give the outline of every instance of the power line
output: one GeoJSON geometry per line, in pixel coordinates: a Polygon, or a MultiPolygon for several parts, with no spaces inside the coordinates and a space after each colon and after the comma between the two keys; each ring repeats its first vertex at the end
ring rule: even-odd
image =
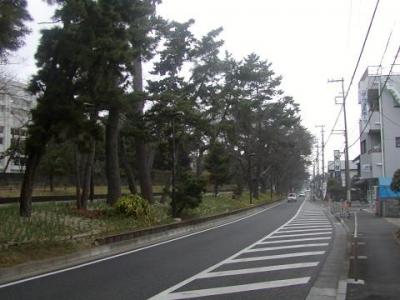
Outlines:
{"type": "Polygon", "coordinates": [[[324,145],[324,147],[327,145],[334,131],[338,121],[343,110],[343,106],[341,106],[341,108],[334,123],[334,125],[333,125],[331,130],[324,145]]]}
{"type": "Polygon", "coordinates": [[[375,16],[380,0],[377,0],[373,14],[370,21],[366,36],[365,36],[363,44],[354,70],[351,78],[350,83],[348,87],[345,95],[343,95],[344,99],[344,103],[348,95],[354,80],[357,70],[359,66],[360,61],[365,48],[366,43],[368,39],[369,35],[375,16]]]}
{"type": "MultiPolygon", "coordinates": [[[[351,78],[350,83],[345,94],[343,96],[343,102],[345,103],[349,93],[352,85],[361,60],[365,47],[366,43],[368,39],[369,35],[373,22],[375,18],[376,12],[379,5],[380,0],[377,0],[371,19],[368,27],[366,35],[364,39],[362,47],[355,67],[351,78]]],[[[334,131],[341,114],[343,110],[343,104],[339,112],[334,124],[332,128],[325,144],[325,147],[329,141],[330,138],[334,131]]]]}

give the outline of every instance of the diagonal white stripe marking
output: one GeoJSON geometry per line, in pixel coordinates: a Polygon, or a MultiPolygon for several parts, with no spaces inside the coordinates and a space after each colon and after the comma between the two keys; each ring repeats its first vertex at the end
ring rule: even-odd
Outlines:
{"type": "Polygon", "coordinates": [[[207,278],[227,276],[238,275],[267,272],[280,270],[284,270],[302,268],[306,268],[318,266],[319,262],[307,262],[305,263],[298,263],[278,265],[271,266],[265,267],[250,268],[233,270],[213,272],[203,274],[197,278],[207,278]]]}
{"type": "Polygon", "coordinates": [[[268,238],[273,238],[290,237],[296,237],[303,236],[320,235],[331,235],[331,231],[328,231],[324,232],[308,233],[295,234],[285,235],[275,235],[268,238]]]}
{"type": "Polygon", "coordinates": [[[282,228],[283,229],[290,229],[307,228],[332,228],[332,226],[330,225],[287,225],[282,228]]]}
{"type": "Polygon", "coordinates": [[[330,229],[331,228],[319,228],[305,229],[301,229],[291,230],[289,229],[293,229],[291,228],[288,229],[290,230],[282,229],[281,230],[277,232],[280,233],[288,233],[301,232],[305,232],[322,231],[326,231],[330,229]]]}
{"type": "Polygon", "coordinates": [[[328,243],[312,243],[308,244],[303,244],[284,246],[271,247],[263,248],[256,248],[245,251],[247,252],[254,252],[271,251],[275,250],[292,249],[300,248],[315,247],[328,246],[328,243]]]}
{"type": "Polygon", "coordinates": [[[193,281],[203,274],[211,272],[216,269],[225,264],[229,260],[233,259],[239,256],[247,250],[253,247],[257,244],[263,240],[267,239],[271,236],[278,230],[288,223],[294,220],[299,214],[306,203],[307,202],[303,202],[293,217],[284,224],[264,237],[252,244],[222,261],[206,269],[191,277],[186,279],[154,296],[148,299],[150,300],[155,299],[170,299],[166,297],[168,297],[171,293],[193,281]]]}
{"type": "Polygon", "coordinates": [[[186,299],[209,296],[235,293],[251,291],[266,289],[283,287],[295,285],[307,284],[311,277],[301,277],[303,278],[298,278],[257,283],[246,284],[242,285],[230,286],[214,288],[195,290],[179,292],[172,293],[158,297],[157,296],[150,299],[161,299],[165,300],[176,299],[186,299]]]}
{"type": "Polygon", "coordinates": [[[254,257],[242,258],[232,259],[225,262],[227,263],[233,263],[248,262],[252,261],[269,260],[287,258],[298,257],[309,256],[318,255],[322,255],[326,252],[324,251],[306,251],[308,252],[303,252],[291,253],[275,255],[265,256],[254,257]]]}
{"type": "Polygon", "coordinates": [[[296,242],[307,241],[324,240],[329,240],[332,238],[330,237],[312,237],[314,238],[309,238],[291,239],[282,240],[272,241],[266,241],[258,243],[259,245],[268,244],[276,244],[285,243],[296,242]]]}

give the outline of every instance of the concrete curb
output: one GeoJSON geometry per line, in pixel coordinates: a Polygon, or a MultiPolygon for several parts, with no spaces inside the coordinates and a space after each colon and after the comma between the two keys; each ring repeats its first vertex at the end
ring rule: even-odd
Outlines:
{"type": "Polygon", "coordinates": [[[161,226],[127,233],[115,236],[105,237],[103,241],[99,239],[99,246],[89,249],[79,251],[68,255],[31,262],[8,268],[0,268],[0,285],[51,272],[76,266],[126,252],[137,250],[141,248],[148,247],[156,243],[167,242],[173,239],[180,238],[190,234],[193,234],[229,223],[251,215],[260,212],[265,209],[283,204],[285,200],[279,200],[269,204],[264,204],[209,217],[161,226]]]}

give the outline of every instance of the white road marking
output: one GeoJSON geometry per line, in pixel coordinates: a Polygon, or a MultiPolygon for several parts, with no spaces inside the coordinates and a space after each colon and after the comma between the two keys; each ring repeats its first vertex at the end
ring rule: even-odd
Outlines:
{"type": "Polygon", "coordinates": [[[325,231],[330,229],[328,228],[317,228],[305,229],[301,229],[291,230],[291,227],[289,230],[283,229],[280,230],[279,233],[287,233],[302,232],[306,232],[321,231],[325,231]]]}
{"type": "Polygon", "coordinates": [[[310,281],[310,277],[304,277],[300,278],[288,279],[282,280],[278,280],[266,282],[254,283],[232,286],[221,287],[205,289],[187,291],[171,293],[160,297],[154,297],[149,299],[161,299],[165,300],[174,299],[186,299],[218,295],[235,293],[253,291],[257,290],[266,289],[276,288],[289,286],[306,284],[310,281]]]}
{"type": "MultiPolygon", "coordinates": [[[[70,267],[38,275],[7,283],[0,285],[0,289],[3,288],[38,279],[62,273],[81,268],[106,261],[138,252],[152,248],[186,238],[206,232],[230,225],[252,217],[268,210],[272,209],[285,203],[287,203],[284,201],[281,202],[254,213],[244,217],[216,226],[192,233],[175,238],[165,241],[153,244],[140,248],[124,252],[88,262],[70,267]]],[[[296,217],[303,206],[304,206],[305,202],[303,202],[296,213],[292,220],[296,217]]]]}
{"type": "Polygon", "coordinates": [[[309,221],[307,222],[301,221],[303,222],[298,221],[300,222],[292,222],[289,224],[296,225],[322,225],[331,224],[330,222],[326,221],[310,222],[309,221]]]}
{"type": "Polygon", "coordinates": [[[306,202],[303,202],[300,206],[296,213],[290,220],[267,235],[259,240],[238,252],[234,254],[226,259],[194,275],[171,287],[152,297],[147,300],[159,299],[160,300],[164,299],[168,299],[169,294],[174,291],[178,289],[195,280],[204,274],[211,272],[218,268],[224,264],[228,261],[237,257],[249,249],[253,248],[255,245],[266,239],[270,237],[277,231],[283,227],[286,224],[290,222],[296,218],[299,214],[306,202]]]}
{"type": "Polygon", "coordinates": [[[291,253],[275,255],[265,256],[253,257],[243,258],[239,258],[226,261],[226,263],[233,263],[248,262],[252,261],[269,260],[286,258],[301,257],[305,256],[322,255],[326,252],[324,251],[306,251],[308,252],[303,252],[291,253]]]}
{"type": "Polygon", "coordinates": [[[331,235],[331,231],[327,231],[325,232],[309,233],[296,234],[284,235],[275,235],[269,238],[274,238],[291,237],[305,236],[320,235],[331,235]]]}
{"type": "Polygon", "coordinates": [[[280,270],[284,270],[302,268],[316,267],[319,263],[320,262],[308,262],[304,263],[298,263],[278,265],[271,266],[265,267],[250,268],[233,270],[224,271],[212,272],[207,273],[200,276],[197,278],[206,278],[217,277],[237,275],[245,274],[258,273],[274,271],[280,270]]]}
{"type": "Polygon", "coordinates": [[[287,229],[304,228],[332,228],[332,226],[330,225],[287,225],[282,229],[287,229]]]}
{"type": "Polygon", "coordinates": [[[248,252],[254,252],[271,251],[276,250],[293,249],[300,248],[315,247],[328,246],[328,243],[312,243],[308,244],[301,244],[285,246],[270,247],[264,248],[254,248],[247,251],[248,252]]]}
{"type": "Polygon", "coordinates": [[[332,238],[330,237],[315,237],[313,238],[309,238],[291,239],[284,240],[272,241],[268,241],[258,243],[263,245],[266,244],[276,244],[285,243],[296,242],[307,241],[324,240],[329,240],[332,238]]]}

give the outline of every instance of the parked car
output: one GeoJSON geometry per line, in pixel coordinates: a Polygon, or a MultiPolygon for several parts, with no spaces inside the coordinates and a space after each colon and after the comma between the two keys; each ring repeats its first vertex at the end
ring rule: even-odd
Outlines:
{"type": "Polygon", "coordinates": [[[287,199],[288,202],[297,202],[297,197],[295,193],[289,193],[287,199]]]}

